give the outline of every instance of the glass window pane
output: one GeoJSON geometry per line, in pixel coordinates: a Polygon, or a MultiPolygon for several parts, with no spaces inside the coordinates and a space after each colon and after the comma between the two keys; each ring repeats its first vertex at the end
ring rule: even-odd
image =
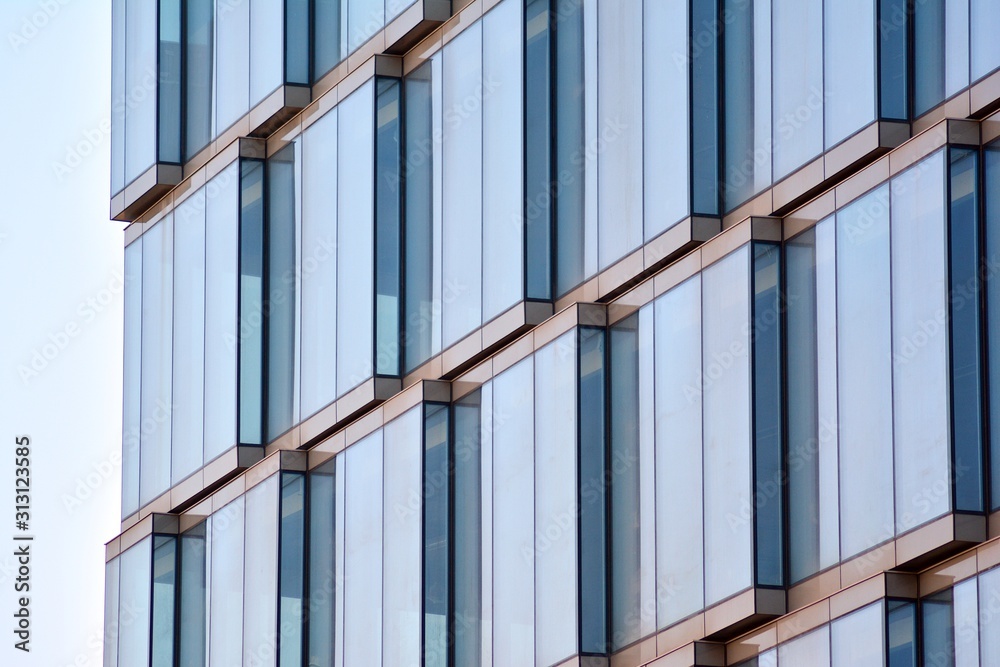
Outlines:
{"type": "Polygon", "coordinates": [[[215,131],[217,135],[222,133],[248,111],[250,96],[250,26],[251,2],[242,2],[224,6],[228,11],[217,11],[215,63],[216,74],[215,108],[216,118],[215,131]]]}
{"type": "Polygon", "coordinates": [[[955,634],[952,598],[952,591],[949,589],[921,600],[921,614],[922,648],[923,664],[944,667],[955,667],[955,634]]]}
{"type": "Polygon", "coordinates": [[[383,553],[383,436],[380,430],[346,449],[345,545],[344,586],[344,608],[351,611],[343,616],[344,666],[381,664],[382,645],[383,553]]]}
{"type": "MultiPolygon", "coordinates": [[[[724,30],[725,106],[723,110],[725,126],[723,194],[725,210],[729,211],[748,199],[756,192],[755,174],[763,168],[762,162],[770,163],[769,150],[757,155],[755,141],[755,130],[761,119],[757,116],[758,105],[766,100],[769,110],[770,98],[770,56],[768,43],[767,61],[759,62],[755,57],[755,50],[758,46],[755,32],[758,28],[755,15],[766,2],[747,3],[741,0],[725,0],[724,11],[732,18],[724,30]],[[763,100],[756,98],[756,77],[766,71],[768,79],[768,88],[763,100]]],[[[766,112],[767,135],[770,135],[770,111],[766,112]]],[[[767,34],[769,37],[770,13],[767,6],[767,34]]]]}
{"type": "Polygon", "coordinates": [[[303,646],[303,620],[306,613],[304,606],[305,490],[305,476],[298,473],[281,473],[280,530],[279,618],[277,627],[279,631],[279,666],[284,667],[301,667],[303,646]]]}
{"type": "Polygon", "coordinates": [[[434,315],[434,247],[435,243],[433,177],[434,169],[433,144],[431,63],[425,63],[407,76],[404,82],[405,112],[405,203],[406,215],[404,253],[405,282],[404,331],[403,335],[404,357],[404,372],[412,371],[431,356],[434,315]]]}
{"type": "Polygon", "coordinates": [[[703,353],[700,391],[703,399],[705,563],[705,603],[711,605],[741,591],[753,584],[753,517],[747,517],[745,507],[751,507],[751,455],[749,302],[750,286],[749,246],[745,246],[703,271],[703,353]],[[741,517],[734,526],[733,516],[741,517]]]}
{"type": "Polygon", "coordinates": [[[311,27],[309,19],[310,5],[310,0],[286,0],[285,9],[284,52],[285,63],[284,82],[289,83],[309,85],[309,60],[311,41],[311,27]]]}
{"type": "Polygon", "coordinates": [[[945,17],[945,98],[950,97],[969,84],[970,45],[969,0],[946,0],[945,17]]]}
{"type": "Polygon", "coordinates": [[[172,431],[172,483],[180,482],[203,464],[203,434],[205,366],[205,299],[206,265],[205,189],[200,189],[175,210],[174,245],[174,258],[178,266],[184,268],[175,273],[174,282],[172,431]]]}
{"type": "Polygon", "coordinates": [[[122,497],[122,517],[127,516],[139,509],[139,456],[141,432],[141,405],[140,401],[141,379],[142,267],[142,236],[127,247],[124,252],[124,332],[123,378],[122,497]]]}
{"type": "Polygon", "coordinates": [[[938,153],[892,180],[892,248],[893,426],[895,449],[895,504],[897,532],[902,532],[939,516],[951,507],[950,478],[949,374],[947,318],[948,280],[946,272],[945,179],[943,152],[938,153]]]}
{"type": "Polygon", "coordinates": [[[141,667],[149,665],[150,649],[151,597],[151,573],[152,537],[147,537],[123,553],[120,557],[119,615],[118,620],[118,665],[141,667]]]}
{"type": "MultiPolygon", "coordinates": [[[[643,116],[650,120],[643,125],[644,147],[643,145],[644,240],[652,239],[690,213],[688,77],[689,70],[685,59],[663,58],[664,54],[682,54],[688,52],[688,8],[686,3],[669,3],[656,0],[644,0],[643,19],[643,116]]],[[[635,45],[625,49],[634,50],[635,45]]]]}
{"type": "Polygon", "coordinates": [[[888,661],[889,667],[917,667],[917,625],[916,604],[908,601],[889,600],[888,604],[887,628],[888,640],[888,661]]]}
{"type": "MultiPolygon", "coordinates": [[[[383,589],[382,654],[383,664],[400,665],[416,664],[420,653],[422,546],[421,499],[428,488],[422,479],[423,431],[422,410],[417,406],[384,427],[384,489],[382,530],[383,558],[383,589]]],[[[429,523],[425,528],[429,531],[433,528],[429,523]]],[[[370,598],[365,604],[373,605],[370,598]]]]}
{"type": "Polygon", "coordinates": [[[334,667],[334,596],[338,587],[335,568],[335,462],[331,461],[310,473],[308,491],[309,516],[308,537],[309,550],[308,559],[308,611],[307,615],[308,629],[307,664],[317,667],[334,667]]]}
{"type": "Polygon", "coordinates": [[[209,539],[211,557],[210,586],[209,665],[242,665],[244,588],[244,543],[245,497],[241,496],[211,516],[209,539]]]}
{"type": "Polygon", "coordinates": [[[992,0],[971,0],[970,12],[971,40],[971,77],[974,82],[1000,67],[1000,41],[995,39],[996,31],[1000,23],[1000,5],[992,0]]]}
{"type": "Polygon", "coordinates": [[[175,536],[153,535],[154,547],[152,557],[152,592],[151,667],[173,667],[174,663],[176,573],[177,565],[177,541],[175,536]]]}
{"type": "Polygon", "coordinates": [[[599,259],[601,269],[606,268],[642,243],[643,198],[642,183],[635,175],[642,173],[643,147],[643,111],[642,80],[635,76],[622,76],[623,72],[636,73],[642,71],[643,7],[639,2],[617,3],[601,2],[598,6],[598,80],[602,83],[598,88],[598,128],[603,137],[614,137],[598,155],[599,259]]]}
{"type": "Polygon", "coordinates": [[[385,18],[383,0],[348,0],[348,51],[353,51],[367,41],[369,37],[377,32],[383,27],[385,18]]]}
{"type": "Polygon", "coordinates": [[[522,220],[523,191],[522,71],[521,42],[515,36],[519,34],[522,18],[519,1],[507,0],[485,15],[483,22],[483,79],[492,88],[483,97],[483,232],[483,290],[482,319],[487,322],[523,299],[522,272],[523,259],[522,220]]]}
{"type": "Polygon", "coordinates": [[[654,380],[656,447],[656,567],[657,589],[670,590],[669,594],[657,595],[657,627],[662,628],[704,608],[704,546],[702,469],[702,394],[692,388],[692,381],[702,376],[701,277],[697,275],[668,292],[655,302],[654,380]]]}
{"type": "Polygon", "coordinates": [[[263,1],[250,2],[250,109],[255,106],[283,83],[284,43],[284,22],[285,2],[263,1]]]}
{"type": "MultiPolygon", "coordinates": [[[[676,50],[673,54],[688,53],[689,59],[672,57],[672,65],[686,74],[686,68],[681,64],[690,61],[691,83],[691,114],[690,118],[691,148],[692,213],[707,215],[718,215],[719,109],[719,49],[714,27],[719,19],[716,3],[694,2],[690,5],[692,45],[686,51],[676,50]]],[[[653,118],[649,118],[649,123],[656,122],[653,118]]],[[[675,12],[679,3],[674,3],[675,12]]]]}
{"type": "Polygon", "coordinates": [[[184,134],[185,138],[184,156],[186,160],[195,156],[211,140],[212,126],[212,75],[214,32],[213,0],[188,0],[185,7],[184,66],[185,116],[184,134]]]}
{"type": "Polygon", "coordinates": [[[157,0],[126,0],[125,23],[127,36],[125,40],[125,117],[125,184],[129,184],[153,165],[156,160],[157,72],[157,0]]]}
{"type": "MultiPolygon", "coordinates": [[[[468,628],[478,628],[479,608],[470,608],[469,590],[478,594],[479,577],[464,582],[458,575],[450,579],[449,559],[451,551],[449,508],[449,473],[450,465],[447,405],[433,404],[424,408],[423,495],[423,594],[424,630],[423,645],[424,667],[442,667],[446,665],[449,640],[449,582],[455,583],[456,655],[469,654],[470,663],[459,660],[459,664],[475,664],[479,652],[468,650],[473,638],[461,639],[468,628]]],[[[473,574],[467,570],[469,565],[478,566],[480,553],[476,545],[465,543],[469,538],[468,531],[469,510],[480,506],[477,484],[475,498],[469,498],[468,487],[463,487],[465,498],[473,503],[472,507],[463,508],[460,503],[454,505],[455,517],[454,525],[456,569],[461,558],[462,575],[473,574]]],[[[454,486],[467,482],[456,467],[454,478],[454,486]]],[[[468,443],[463,448],[463,458],[469,458],[468,443]]],[[[419,615],[419,602],[416,608],[419,615]]]]}
{"type": "Polygon", "coordinates": [[[553,198],[553,160],[552,117],[554,103],[552,70],[553,66],[552,41],[554,33],[550,24],[550,0],[525,0],[524,43],[525,73],[524,89],[525,101],[525,206],[524,210],[527,256],[527,296],[534,298],[547,298],[551,290],[552,260],[552,216],[555,209],[553,198]]]}
{"type": "Polygon", "coordinates": [[[170,421],[172,397],[171,382],[172,266],[172,214],[150,228],[144,235],[142,273],[142,340],[141,417],[140,490],[140,505],[146,505],[170,487],[171,434],[170,421]]]}
{"type": "Polygon", "coordinates": [[[955,667],[980,667],[979,657],[980,651],[979,627],[978,580],[973,578],[956,585],[953,589],[954,622],[955,634],[955,667]]]}
{"type": "Polygon", "coordinates": [[[297,419],[295,412],[296,297],[296,271],[297,263],[296,215],[298,208],[296,185],[295,144],[291,144],[267,160],[268,209],[267,220],[267,327],[267,440],[271,441],[289,429],[297,419]]]}
{"type": "Polygon", "coordinates": [[[534,532],[534,429],[533,364],[529,357],[493,380],[494,401],[492,415],[506,415],[503,428],[493,427],[493,516],[493,663],[495,667],[522,667],[535,664],[534,631],[534,569],[535,555],[534,532]]]}
{"type": "Polygon", "coordinates": [[[373,297],[374,287],[373,260],[374,194],[373,190],[374,148],[373,125],[374,83],[370,80],[339,105],[338,173],[337,322],[350,324],[350,335],[337,337],[337,394],[342,395],[373,375],[373,297]]]}
{"type": "MultiPolygon", "coordinates": [[[[984,166],[984,197],[986,248],[985,264],[990,268],[1000,266],[1000,151],[995,144],[985,148],[983,152],[984,166]]],[[[991,485],[990,494],[992,509],[1000,509],[1000,430],[994,426],[990,431],[990,473],[991,485]]],[[[992,424],[1000,423],[1000,392],[994,388],[1000,387],[1000,361],[997,354],[991,353],[989,357],[989,416],[992,424]]],[[[1000,280],[987,280],[986,284],[988,309],[987,313],[989,334],[994,340],[1000,333],[1000,280]]]]}
{"type": "Polygon", "coordinates": [[[119,592],[120,558],[117,557],[106,563],[105,569],[105,589],[103,651],[103,667],[118,667],[119,617],[119,592]]]}
{"type": "Polygon", "coordinates": [[[335,107],[307,129],[302,138],[302,253],[301,328],[300,336],[301,354],[301,411],[303,419],[311,416],[337,398],[337,372],[336,357],[338,333],[336,316],[337,272],[338,115],[335,107]]]}
{"type": "Polygon", "coordinates": [[[265,166],[262,161],[246,160],[241,162],[239,230],[239,319],[238,324],[239,392],[238,443],[263,445],[263,367],[264,361],[263,342],[265,305],[264,296],[264,203],[263,183],[265,166]]]}
{"type": "Polygon", "coordinates": [[[837,340],[839,417],[840,469],[852,473],[842,477],[840,500],[842,557],[848,558],[893,537],[892,383],[889,223],[889,189],[886,185],[837,212],[837,340]]]}
{"type": "Polygon", "coordinates": [[[536,583],[535,590],[535,664],[541,667],[559,663],[577,652],[577,613],[567,613],[579,608],[577,567],[578,557],[577,495],[576,364],[576,330],[564,335],[536,352],[534,365],[535,463],[535,532],[534,557],[536,583]]]}
{"type": "MultiPolygon", "coordinates": [[[[240,166],[235,162],[210,181],[205,188],[206,221],[205,238],[206,249],[205,340],[205,423],[204,427],[205,461],[211,460],[237,443],[237,344],[249,346],[253,337],[260,338],[260,310],[252,320],[248,310],[246,320],[250,326],[238,329],[237,304],[239,280],[240,166]]],[[[251,378],[242,378],[245,386],[251,378]]]]}
{"type": "Polygon", "coordinates": [[[443,232],[444,248],[442,280],[446,296],[443,300],[443,347],[449,347],[482,323],[482,201],[483,196],[482,169],[482,110],[479,104],[469,111],[463,107],[466,102],[477,97],[476,91],[482,84],[482,23],[476,23],[453,40],[444,49],[443,76],[443,106],[444,112],[443,149],[443,232]]]}
{"type": "Polygon", "coordinates": [[[206,663],[207,600],[206,593],[207,589],[206,568],[207,563],[206,536],[206,523],[203,522],[196,527],[183,533],[179,538],[180,550],[179,575],[178,644],[178,663],[186,666],[203,667],[206,663]]]}
{"type": "Polygon", "coordinates": [[[883,667],[885,639],[884,640],[883,603],[876,603],[837,619],[831,625],[832,667],[883,667]]]}
{"type": "Polygon", "coordinates": [[[823,148],[823,0],[773,0],[773,95],[774,179],[778,180],[792,172],[820,153],[823,148]]]}
{"type": "Polygon", "coordinates": [[[608,478],[606,432],[606,337],[604,328],[581,327],[578,334],[579,356],[579,467],[580,545],[580,653],[602,653],[607,651],[607,482],[608,478]]]}
{"type": "Polygon", "coordinates": [[[312,19],[314,40],[312,49],[314,80],[318,80],[345,57],[344,49],[345,45],[341,39],[342,28],[346,29],[346,20],[347,0],[313,0],[313,12],[312,19]]]}
{"type": "Polygon", "coordinates": [[[157,162],[180,163],[182,158],[181,153],[182,108],[181,87],[181,0],[159,0],[158,33],[159,42],[157,55],[158,59],[157,116],[158,147],[157,162]]]}
{"type": "Polygon", "coordinates": [[[914,116],[919,116],[944,100],[945,82],[945,67],[944,63],[945,51],[945,0],[925,0],[913,5],[914,44],[913,77],[914,82],[913,101],[914,116]]]}
{"type": "Polygon", "coordinates": [[[1000,664],[1000,634],[992,629],[992,624],[996,623],[996,606],[1000,596],[1000,568],[995,568],[979,575],[979,592],[978,593],[980,622],[981,662],[983,666],[1000,664]]]}
{"type": "Polygon", "coordinates": [[[115,195],[125,187],[125,133],[127,102],[126,59],[126,46],[127,34],[125,16],[127,0],[112,0],[112,19],[111,30],[112,34],[111,51],[111,104],[111,195],[115,195]]]}
{"type": "Polygon", "coordinates": [[[277,567],[278,543],[278,475],[273,475],[246,492],[246,534],[245,538],[243,610],[244,614],[243,657],[244,667],[275,664],[277,620],[278,572],[277,567]]]}
{"type": "Polygon", "coordinates": [[[377,90],[376,113],[376,161],[375,214],[376,324],[375,352],[376,358],[376,373],[383,375],[399,375],[400,266],[401,198],[399,186],[401,179],[400,163],[401,159],[400,86],[398,79],[380,77],[376,80],[377,90]]]}
{"type": "MultiPolygon", "coordinates": [[[[477,392],[454,404],[454,577],[454,616],[457,627],[462,627],[464,631],[455,633],[455,663],[475,667],[481,664],[482,629],[484,612],[482,601],[483,574],[482,569],[484,526],[483,480],[482,471],[484,453],[482,447],[481,392],[477,392]]],[[[438,648],[435,660],[427,660],[428,666],[443,665],[441,652],[438,648]]],[[[431,620],[425,617],[425,627],[431,628],[431,620]]]]}
{"type": "Polygon", "coordinates": [[[908,49],[909,45],[907,0],[879,0],[880,6],[879,50],[880,70],[880,114],[883,119],[905,120],[909,118],[908,80],[909,66],[908,49]]]}
{"type": "Polygon", "coordinates": [[[782,644],[778,648],[778,664],[782,667],[786,666],[805,667],[825,667],[830,664],[830,635],[829,626],[824,626],[819,629],[782,644]]]}
{"type": "Polygon", "coordinates": [[[875,17],[875,0],[839,0],[825,3],[824,65],[825,147],[830,148],[866,126],[875,119],[875,73],[877,64],[875,41],[876,24],[875,17]]]}

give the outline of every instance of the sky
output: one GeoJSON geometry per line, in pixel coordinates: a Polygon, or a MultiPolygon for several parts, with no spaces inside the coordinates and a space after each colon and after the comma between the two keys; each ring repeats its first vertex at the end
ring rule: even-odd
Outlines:
{"type": "Polygon", "coordinates": [[[120,507],[122,284],[123,223],[109,221],[110,77],[110,0],[1,0],[0,17],[0,126],[3,130],[4,159],[0,161],[0,285],[8,305],[0,319],[0,490],[0,574],[0,666],[86,667],[102,664],[104,543],[118,534],[120,507]],[[25,532],[15,527],[15,437],[30,438],[30,515],[25,532]],[[29,596],[30,653],[17,650],[14,615],[24,594],[29,596]],[[28,544],[30,553],[30,592],[17,592],[15,546],[28,544]],[[14,542],[14,535],[33,536],[32,542],[14,542]]]}

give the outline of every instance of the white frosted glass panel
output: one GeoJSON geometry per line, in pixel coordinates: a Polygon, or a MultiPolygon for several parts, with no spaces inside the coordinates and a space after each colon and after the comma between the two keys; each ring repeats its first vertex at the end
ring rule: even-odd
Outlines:
{"type": "Polygon", "coordinates": [[[778,667],[778,652],[776,648],[772,648],[758,656],[757,667],[778,667]]]}
{"type": "Polygon", "coordinates": [[[174,274],[173,370],[172,409],[172,456],[171,479],[175,484],[197,469],[203,462],[203,424],[205,361],[205,242],[205,191],[201,188],[175,210],[174,243],[175,260],[182,269],[174,274]]]}
{"type": "Polygon", "coordinates": [[[118,667],[119,605],[119,584],[120,558],[116,557],[107,563],[105,567],[104,631],[103,648],[103,667],[118,667]]]}
{"type": "Polygon", "coordinates": [[[779,179],[787,175],[821,152],[823,143],[823,0],[773,0],[773,104],[774,178],[779,179]]]}
{"type": "Polygon", "coordinates": [[[245,497],[246,510],[244,600],[244,634],[243,667],[262,667],[275,664],[276,649],[278,573],[277,567],[278,539],[278,484],[279,474],[275,474],[248,491],[245,497]]]}
{"type": "MultiPolygon", "coordinates": [[[[638,1],[626,2],[602,2],[598,4],[598,134],[605,138],[604,150],[598,154],[599,171],[598,194],[599,218],[599,252],[600,268],[606,268],[643,242],[643,195],[641,174],[643,166],[643,101],[642,80],[637,73],[642,72],[643,7],[638,1]]],[[[659,63],[659,69],[673,64],[659,63]]]]}
{"type": "Polygon", "coordinates": [[[241,665],[243,634],[244,550],[244,522],[245,497],[241,496],[214,514],[211,519],[210,542],[211,559],[210,572],[210,613],[209,636],[210,665],[241,665]]]}
{"type": "Polygon", "coordinates": [[[893,537],[892,412],[889,240],[889,188],[884,186],[837,213],[838,380],[841,488],[841,552],[845,559],[893,537]]]}
{"type": "Polygon", "coordinates": [[[655,304],[648,304],[639,311],[638,347],[639,411],[639,498],[640,566],[639,581],[641,610],[640,623],[640,637],[649,634],[657,629],[657,608],[660,593],[670,592],[668,574],[658,577],[657,567],[656,528],[656,497],[658,486],[656,479],[655,452],[656,447],[654,389],[656,380],[654,371],[655,343],[654,321],[655,304]]]}
{"type": "Polygon", "coordinates": [[[302,255],[301,388],[302,417],[310,416],[337,398],[337,270],[338,118],[336,107],[307,129],[302,140],[302,255]]]}
{"type": "MultiPolygon", "coordinates": [[[[228,167],[206,185],[206,243],[205,422],[205,460],[209,461],[236,444],[237,398],[237,309],[239,233],[239,162],[228,167]]],[[[244,322],[260,327],[259,319],[255,319],[252,313],[244,313],[244,322]]]]}
{"type": "Polygon", "coordinates": [[[498,667],[523,667],[534,664],[534,566],[535,558],[534,537],[533,404],[533,359],[528,358],[497,377],[493,383],[494,402],[491,423],[493,430],[493,619],[493,666],[498,667]],[[504,415],[503,425],[499,425],[499,415],[504,415]]]}
{"type": "Polygon", "coordinates": [[[245,0],[238,3],[230,3],[224,6],[225,11],[217,11],[216,15],[215,86],[216,134],[220,134],[248,111],[250,90],[250,0],[245,0]]]}
{"type": "Polygon", "coordinates": [[[170,484],[171,445],[171,396],[172,260],[172,214],[159,222],[144,234],[143,246],[142,345],[141,410],[140,485],[140,505],[146,504],[168,489],[170,484]]]}
{"type": "Polygon", "coordinates": [[[703,530],[702,517],[702,398],[697,386],[702,373],[701,278],[697,275],[655,301],[655,343],[656,497],[657,589],[670,592],[657,596],[657,627],[662,628],[704,608],[703,530]]]}
{"type": "Polygon", "coordinates": [[[689,91],[688,86],[689,70],[687,58],[668,57],[674,54],[686,54],[688,49],[688,7],[686,3],[671,3],[660,0],[645,0],[643,10],[643,116],[646,120],[643,126],[644,239],[648,241],[674,224],[689,213],[689,91]]]}
{"type": "Polygon", "coordinates": [[[974,578],[956,585],[953,589],[953,600],[955,651],[955,658],[954,667],[980,667],[979,656],[980,651],[979,632],[978,581],[974,578]]]}
{"type": "Polygon", "coordinates": [[[884,607],[880,601],[836,620],[832,624],[832,667],[882,667],[884,663],[884,607]]]}
{"type": "Polygon", "coordinates": [[[151,607],[151,551],[152,537],[147,537],[121,555],[119,560],[120,576],[119,582],[118,653],[118,664],[130,667],[141,667],[149,664],[151,607]]]}
{"type": "Polygon", "coordinates": [[[1000,617],[997,613],[997,608],[1000,603],[1000,568],[995,568],[980,575],[978,596],[979,604],[979,636],[981,644],[981,664],[985,667],[1000,664],[1000,617]]]}
{"type": "Polygon", "coordinates": [[[385,8],[382,0],[340,0],[347,4],[348,28],[348,50],[352,51],[365,42],[371,36],[377,32],[383,27],[385,19],[385,8]]]}
{"type": "Polygon", "coordinates": [[[421,640],[422,564],[422,544],[421,519],[423,430],[422,409],[417,406],[384,427],[384,517],[383,521],[384,567],[383,595],[384,599],[383,664],[404,667],[417,667],[420,663],[421,640]]]}
{"type": "Polygon", "coordinates": [[[373,375],[373,294],[374,286],[373,257],[374,193],[373,82],[369,81],[339,105],[338,188],[339,201],[337,223],[338,240],[337,255],[337,322],[351,335],[337,336],[337,394],[341,395],[373,375]]]}
{"type": "Polygon", "coordinates": [[[112,197],[125,187],[125,133],[126,111],[126,42],[127,38],[125,16],[126,0],[112,0],[111,51],[111,102],[112,106],[111,127],[111,191],[112,197]]]}
{"type": "Polygon", "coordinates": [[[125,16],[126,33],[125,98],[125,184],[130,183],[145,172],[156,161],[157,73],[157,5],[157,0],[127,0],[125,16]]]}
{"type": "Polygon", "coordinates": [[[488,83],[490,91],[483,98],[483,252],[482,319],[487,322],[521,300],[523,293],[522,184],[523,180],[522,75],[522,45],[518,36],[522,23],[521,3],[514,0],[505,0],[483,18],[483,81],[488,83]]]}
{"type": "Polygon", "coordinates": [[[950,474],[949,372],[947,319],[948,295],[944,155],[940,152],[894,179],[891,195],[893,383],[893,425],[895,448],[895,497],[896,531],[901,532],[935,518],[949,509],[951,497],[950,474]]]}
{"type": "Polygon", "coordinates": [[[141,373],[142,269],[142,237],[124,249],[124,325],[122,463],[122,517],[127,516],[137,510],[139,505],[139,456],[141,429],[141,405],[140,401],[141,373]]]}
{"type": "Polygon", "coordinates": [[[383,554],[382,531],[383,509],[383,432],[379,430],[346,450],[345,545],[344,580],[344,666],[381,664],[382,632],[382,562],[383,554]]]}
{"type": "Polygon", "coordinates": [[[480,104],[468,104],[469,100],[477,99],[477,90],[482,84],[482,23],[477,23],[456,37],[444,50],[443,72],[443,221],[443,346],[447,347],[480,325],[482,318],[482,200],[483,196],[482,169],[482,109],[480,104]]]}
{"type": "Polygon", "coordinates": [[[1000,41],[995,37],[1000,29],[1000,4],[994,0],[971,0],[971,61],[972,79],[976,81],[1000,66],[1000,41]]]}
{"type": "Polygon", "coordinates": [[[577,418],[576,411],[576,329],[574,329],[535,353],[535,575],[536,579],[535,664],[541,667],[559,663],[577,651],[577,585],[577,562],[576,479],[577,418]]]}
{"type": "Polygon", "coordinates": [[[875,119],[875,81],[876,59],[875,34],[875,0],[838,0],[825,3],[825,131],[825,145],[828,149],[863,128],[875,119]]]}
{"type": "Polygon", "coordinates": [[[945,0],[945,97],[949,97],[969,85],[970,45],[969,0],[945,0]]]}
{"type": "Polygon", "coordinates": [[[252,108],[283,83],[284,75],[284,19],[285,3],[272,0],[248,0],[251,6],[250,21],[250,108],[252,108]]]}
{"type": "Polygon", "coordinates": [[[835,220],[831,217],[816,226],[817,385],[817,450],[819,477],[819,565],[820,569],[835,565],[840,559],[839,509],[838,401],[837,392],[836,229],[835,220]]]}
{"type": "Polygon", "coordinates": [[[826,667],[830,666],[829,626],[823,626],[822,628],[782,644],[778,648],[778,666],[783,667],[826,667]]]}
{"type": "Polygon", "coordinates": [[[710,605],[748,588],[752,584],[753,544],[753,524],[743,509],[751,504],[751,449],[749,331],[749,249],[744,247],[703,271],[703,357],[702,374],[690,380],[696,391],[700,383],[703,403],[704,462],[705,602],[710,605]]]}

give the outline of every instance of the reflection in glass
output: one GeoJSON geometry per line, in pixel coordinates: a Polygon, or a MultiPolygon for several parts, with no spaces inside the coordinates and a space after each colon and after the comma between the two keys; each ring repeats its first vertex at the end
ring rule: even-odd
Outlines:
{"type": "Polygon", "coordinates": [[[206,523],[202,522],[179,536],[179,550],[178,635],[177,642],[178,664],[194,667],[204,667],[206,655],[207,605],[206,572],[207,560],[206,523]]]}
{"type": "Polygon", "coordinates": [[[267,381],[266,394],[267,398],[266,433],[267,441],[272,441],[291,427],[296,419],[294,408],[295,355],[296,349],[296,289],[295,272],[297,255],[296,238],[296,144],[290,144],[267,160],[267,214],[266,221],[267,259],[265,284],[266,296],[264,307],[267,314],[266,337],[267,381]]]}
{"type": "Polygon", "coordinates": [[[239,392],[238,443],[263,445],[263,419],[264,415],[263,390],[264,290],[264,207],[263,184],[265,164],[257,160],[245,160],[241,162],[240,191],[239,244],[239,312],[237,336],[238,344],[239,392]]]}
{"type": "MultiPolygon", "coordinates": [[[[451,467],[448,433],[448,406],[439,404],[430,404],[425,407],[424,422],[423,481],[423,543],[422,547],[423,565],[423,654],[425,667],[444,667],[447,663],[449,628],[449,559],[452,546],[449,541],[449,471],[451,467]]],[[[461,613],[456,608],[456,618],[462,619],[457,623],[454,636],[456,644],[460,642],[469,609],[463,609],[461,613]]],[[[458,523],[460,509],[460,505],[455,504],[456,517],[455,530],[457,548],[459,539],[468,539],[458,523]]],[[[456,607],[458,603],[458,588],[467,593],[472,582],[462,581],[456,576],[454,580],[456,588],[456,607]]],[[[459,473],[455,469],[455,485],[459,484],[459,473]]],[[[480,505],[476,496],[473,507],[480,505]]],[[[461,661],[457,664],[476,664],[461,661]]]]}
{"type": "MultiPolygon", "coordinates": [[[[152,586],[151,667],[174,667],[174,632],[177,561],[177,540],[175,536],[153,535],[152,574],[152,586]]],[[[145,630],[140,626],[139,631],[145,630]]]]}
{"type": "MultiPolygon", "coordinates": [[[[476,667],[480,664],[484,611],[482,602],[483,514],[484,509],[482,469],[484,453],[482,447],[481,391],[477,391],[455,403],[453,408],[454,422],[454,536],[453,551],[454,567],[453,586],[455,637],[454,664],[476,667]]],[[[441,655],[431,662],[428,650],[425,654],[427,667],[441,664],[441,655]]],[[[425,615],[425,632],[431,632],[435,626],[425,615]]],[[[435,646],[429,637],[424,640],[427,647],[435,646]]],[[[425,614],[429,616],[432,612],[425,607],[425,614]]]]}
{"type": "Polygon", "coordinates": [[[284,473],[280,475],[281,484],[279,542],[279,615],[278,619],[279,637],[279,667],[300,667],[302,663],[303,639],[303,621],[306,610],[303,605],[305,592],[304,576],[305,542],[305,476],[299,473],[284,473]]]}
{"type": "Polygon", "coordinates": [[[381,77],[376,80],[377,92],[376,108],[375,221],[375,241],[376,253],[375,264],[376,334],[375,338],[376,372],[381,375],[399,375],[399,356],[400,280],[401,172],[400,81],[395,79],[381,77]]]}
{"type": "Polygon", "coordinates": [[[335,504],[336,462],[332,460],[310,472],[308,482],[309,525],[308,530],[308,563],[307,664],[317,667],[334,667],[334,596],[338,587],[335,572],[335,504]]]}

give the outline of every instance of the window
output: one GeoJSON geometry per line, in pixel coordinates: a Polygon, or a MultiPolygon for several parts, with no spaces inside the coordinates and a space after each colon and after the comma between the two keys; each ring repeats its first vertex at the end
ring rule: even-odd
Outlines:
{"type": "Polygon", "coordinates": [[[177,583],[177,540],[175,536],[163,535],[153,535],[152,574],[151,667],[174,667],[175,602],[177,583]]]}
{"type": "Polygon", "coordinates": [[[306,645],[307,663],[316,667],[334,667],[335,606],[334,602],[335,592],[339,588],[335,565],[335,516],[336,461],[332,460],[310,472],[308,478],[308,584],[307,641],[306,645]]]}
{"type": "Polygon", "coordinates": [[[139,509],[139,457],[141,441],[141,390],[142,341],[141,334],[142,312],[142,236],[127,247],[124,252],[124,338],[122,470],[122,516],[125,517],[139,509]]]}
{"type": "Polygon", "coordinates": [[[178,610],[177,647],[178,663],[187,666],[204,667],[206,658],[207,604],[207,522],[202,522],[195,527],[181,534],[178,539],[178,587],[177,598],[178,610]]]}

